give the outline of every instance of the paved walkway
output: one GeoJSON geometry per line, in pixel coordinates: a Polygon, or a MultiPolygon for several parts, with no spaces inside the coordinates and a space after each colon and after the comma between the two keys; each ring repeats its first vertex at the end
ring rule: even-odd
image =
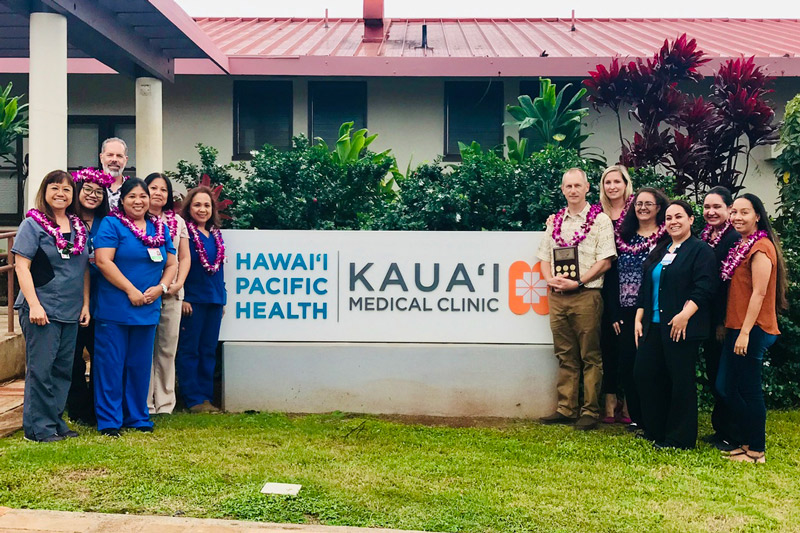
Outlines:
{"type": "MultiPolygon", "coordinates": [[[[400,530],[331,526],[263,523],[242,521],[154,516],[141,516],[92,513],[77,513],[58,511],[24,510],[0,507],[0,532],[51,533],[180,533],[241,533],[245,532],[262,533],[399,533],[400,530]]],[[[407,531],[403,533],[423,533],[407,531]]]]}
{"type": "Polygon", "coordinates": [[[22,427],[22,417],[24,389],[24,380],[17,380],[0,385],[0,438],[10,435],[22,427]]]}

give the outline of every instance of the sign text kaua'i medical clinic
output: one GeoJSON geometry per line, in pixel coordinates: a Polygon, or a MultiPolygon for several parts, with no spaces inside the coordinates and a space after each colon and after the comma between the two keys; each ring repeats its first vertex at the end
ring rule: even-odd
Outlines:
{"type": "Polygon", "coordinates": [[[536,251],[543,232],[397,232],[225,230],[227,261],[225,268],[228,302],[222,326],[221,341],[276,341],[551,344],[546,285],[542,277],[536,251]]]}

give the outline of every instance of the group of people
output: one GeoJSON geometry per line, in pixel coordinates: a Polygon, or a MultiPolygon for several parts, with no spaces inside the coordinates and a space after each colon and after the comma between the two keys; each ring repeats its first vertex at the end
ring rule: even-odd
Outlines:
{"type": "Polygon", "coordinates": [[[735,200],[725,187],[714,187],[703,196],[703,216],[707,224],[699,236],[693,235],[694,211],[685,200],[669,200],[662,191],[647,186],[634,192],[626,167],[616,165],[605,169],[600,182],[600,205],[590,205],[585,198],[591,187],[583,170],[571,169],[564,174],[561,187],[568,206],[550,218],[538,254],[549,289],[550,321],[558,365],[557,410],[541,422],[573,424],[577,430],[590,430],[602,423],[623,423],[658,448],[694,448],[698,436],[696,362],[702,343],[709,381],[714,385],[713,434],[706,438],[733,461],[765,462],[765,408],[761,378],[763,355],[779,336],[777,314],[786,308],[786,271],[779,244],[761,199],[751,193],[741,194],[735,200]],[[580,372],[583,376],[583,402],[579,405],[580,372]]]}
{"type": "Polygon", "coordinates": [[[121,138],[105,139],[100,154],[102,170],[84,169],[71,174],[57,169],[45,175],[32,208],[20,225],[12,248],[21,292],[15,303],[26,344],[26,373],[23,418],[24,438],[38,442],[54,442],[79,435],[64,422],[65,408],[72,419],[94,426],[104,435],[118,438],[122,429],[153,432],[152,415],[170,414],[176,406],[176,380],[186,407],[193,412],[213,412],[216,351],[226,294],[223,275],[225,252],[213,191],[203,185],[187,192],[180,214],[175,211],[172,184],[164,174],[153,173],[142,179],[122,175],[127,161],[127,146],[121,138]],[[90,375],[87,382],[84,349],[90,356],[90,375]]]}

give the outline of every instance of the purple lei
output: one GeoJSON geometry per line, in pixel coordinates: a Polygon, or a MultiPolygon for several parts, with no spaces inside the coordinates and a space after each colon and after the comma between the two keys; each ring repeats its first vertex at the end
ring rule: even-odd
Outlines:
{"type": "Polygon", "coordinates": [[[166,223],[173,241],[177,238],[177,228],[178,224],[176,214],[173,209],[167,211],[163,211],[163,216],[166,221],[166,223]]]}
{"type": "Polygon", "coordinates": [[[651,250],[666,231],[665,225],[662,223],[654,233],[647,237],[645,241],[635,245],[630,245],[623,240],[618,233],[615,237],[615,241],[619,252],[628,254],[637,255],[645,251],[651,250]]]}
{"type": "Polygon", "coordinates": [[[598,214],[602,212],[602,206],[598,204],[594,204],[590,208],[584,223],[576,233],[571,241],[565,241],[561,235],[561,228],[567,208],[564,208],[555,214],[552,236],[558,246],[576,246],[586,238],[593,225],[598,214]]]}
{"type": "Polygon", "coordinates": [[[95,183],[105,188],[109,188],[114,182],[115,178],[106,173],[101,170],[93,168],[85,168],[71,173],[73,180],[77,183],[95,183]]]}
{"type": "Polygon", "coordinates": [[[34,220],[49,234],[55,238],[55,242],[57,249],[61,252],[65,251],[74,255],[80,255],[85,248],[87,232],[84,224],[75,214],[66,214],[71,223],[75,233],[72,244],[64,238],[59,226],[51,219],[47,215],[36,209],[30,209],[26,215],[34,220]]]}
{"type": "Polygon", "coordinates": [[[162,247],[166,243],[164,227],[164,223],[152,215],[148,214],[145,216],[154,224],[156,231],[156,236],[148,236],[146,232],[138,228],[133,220],[117,208],[111,211],[110,215],[115,217],[126,227],[146,246],[150,248],[162,247]]]}
{"type": "Polygon", "coordinates": [[[716,247],[724,236],[732,227],[730,220],[726,221],[721,230],[717,232],[716,236],[712,240],[710,236],[713,230],[713,226],[707,224],[700,236],[701,240],[702,240],[708,244],[713,248],[717,248],[716,247]]]}
{"type": "Polygon", "coordinates": [[[732,279],[735,270],[743,261],[757,241],[763,238],[768,238],[767,232],[760,229],[747,238],[743,238],[731,248],[721,266],[721,280],[726,281],[732,279]]]}
{"type": "Polygon", "coordinates": [[[623,219],[624,219],[631,204],[636,195],[632,195],[628,197],[628,198],[621,212],[620,216],[617,220],[614,225],[614,231],[615,237],[619,235],[623,219]]]}
{"type": "Polygon", "coordinates": [[[213,265],[209,260],[207,252],[200,238],[200,233],[194,220],[187,220],[187,229],[193,241],[201,264],[209,275],[216,274],[221,268],[225,258],[225,248],[220,229],[213,227],[210,231],[215,241],[217,249],[216,257],[213,265]]]}

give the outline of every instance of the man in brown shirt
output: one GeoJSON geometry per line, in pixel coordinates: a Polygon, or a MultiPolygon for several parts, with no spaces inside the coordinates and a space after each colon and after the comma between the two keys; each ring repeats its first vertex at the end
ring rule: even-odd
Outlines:
{"type": "Polygon", "coordinates": [[[602,361],[600,349],[600,323],[603,307],[600,291],[603,283],[603,273],[609,269],[616,255],[613,228],[610,218],[597,208],[592,208],[585,199],[590,187],[586,175],[581,169],[573,168],[563,174],[561,189],[567,201],[567,207],[563,214],[557,214],[553,226],[548,226],[547,234],[541,242],[537,255],[541,262],[541,271],[550,289],[550,321],[554,345],[554,352],[559,362],[557,385],[558,405],[556,412],[540,419],[544,424],[576,422],[575,429],[588,430],[596,427],[600,414],[599,401],[602,378],[602,361]],[[578,279],[562,270],[557,275],[553,257],[554,247],[577,246],[578,279]],[[578,397],[581,366],[583,367],[584,401],[582,407],[578,410],[578,397]]]}

